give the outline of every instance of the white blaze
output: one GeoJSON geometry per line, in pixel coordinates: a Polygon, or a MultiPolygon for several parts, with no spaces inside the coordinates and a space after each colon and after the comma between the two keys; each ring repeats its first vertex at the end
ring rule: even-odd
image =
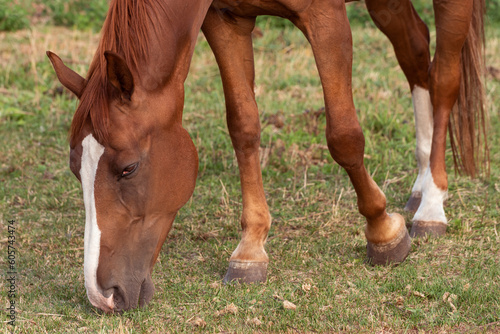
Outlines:
{"type": "Polygon", "coordinates": [[[92,135],[88,135],[82,142],[83,151],[81,161],[81,167],[80,174],[83,191],[86,218],[84,240],[84,270],[85,284],[88,298],[93,305],[101,309],[109,311],[113,310],[113,295],[107,298],[103,296],[97,283],[97,272],[100,250],[100,242],[101,232],[97,224],[97,216],[95,204],[94,185],[99,161],[104,151],[104,147],[96,141],[92,135]]]}

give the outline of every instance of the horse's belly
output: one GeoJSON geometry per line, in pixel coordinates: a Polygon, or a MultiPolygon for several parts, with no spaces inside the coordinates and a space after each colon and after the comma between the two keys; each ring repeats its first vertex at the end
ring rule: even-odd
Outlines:
{"type": "Polygon", "coordinates": [[[236,15],[241,16],[274,15],[284,17],[288,17],[301,12],[308,8],[312,0],[216,0],[212,3],[212,7],[219,9],[225,9],[236,15]]]}

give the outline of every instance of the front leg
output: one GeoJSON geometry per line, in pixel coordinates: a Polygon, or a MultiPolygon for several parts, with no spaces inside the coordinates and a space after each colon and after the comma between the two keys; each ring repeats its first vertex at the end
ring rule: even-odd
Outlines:
{"type": "Polygon", "coordinates": [[[264,248],[271,222],[271,218],[265,197],[261,173],[259,152],[260,144],[260,121],[254,94],[254,63],[251,33],[255,24],[255,18],[248,18],[232,17],[226,20],[222,13],[217,13],[215,9],[211,8],[206,16],[202,29],[215,55],[221,74],[226,102],[228,127],[238,163],[241,183],[243,206],[243,211],[241,219],[242,239],[230,258],[229,268],[224,278],[225,283],[235,280],[246,283],[257,282],[265,282],[267,275],[267,267],[269,260],[264,248]]]}
{"type": "Polygon", "coordinates": [[[386,211],[386,199],[384,195],[365,169],[363,158],[364,154],[364,136],[358,121],[353,101],[351,85],[352,49],[352,39],[348,20],[346,14],[343,0],[317,0],[310,5],[307,10],[298,14],[294,22],[304,33],[311,44],[317,65],[324,92],[326,115],[326,136],[329,149],[334,160],[346,170],[357,194],[359,211],[366,219],[367,223],[365,231],[368,257],[372,263],[377,264],[397,263],[403,261],[409,253],[411,242],[402,216],[395,214],[389,215],[386,211]]]}

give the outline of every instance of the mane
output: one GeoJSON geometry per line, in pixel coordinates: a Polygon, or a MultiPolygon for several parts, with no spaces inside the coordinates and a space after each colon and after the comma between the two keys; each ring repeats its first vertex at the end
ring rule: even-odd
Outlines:
{"type": "Polygon", "coordinates": [[[104,51],[112,51],[121,55],[133,72],[138,73],[139,65],[148,61],[148,53],[151,35],[160,36],[162,29],[162,21],[159,14],[167,12],[161,0],[110,0],[110,6],[101,33],[101,38],[87,75],[87,83],[72,121],[70,133],[70,143],[73,148],[76,143],[76,139],[89,118],[97,140],[105,144],[108,140],[109,114],[109,102],[113,97],[109,90],[106,62],[104,51]]]}

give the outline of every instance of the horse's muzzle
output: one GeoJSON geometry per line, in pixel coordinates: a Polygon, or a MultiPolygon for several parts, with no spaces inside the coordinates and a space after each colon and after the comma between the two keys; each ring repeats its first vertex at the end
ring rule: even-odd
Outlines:
{"type": "Polygon", "coordinates": [[[107,313],[118,313],[132,309],[137,308],[138,306],[142,307],[148,304],[154,293],[154,285],[149,274],[140,284],[119,284],[105,290],[106,291],[105,295],[111,295],[107,298],[103,297],[96,300],[90,300],[94,306],[107,313]]]}

